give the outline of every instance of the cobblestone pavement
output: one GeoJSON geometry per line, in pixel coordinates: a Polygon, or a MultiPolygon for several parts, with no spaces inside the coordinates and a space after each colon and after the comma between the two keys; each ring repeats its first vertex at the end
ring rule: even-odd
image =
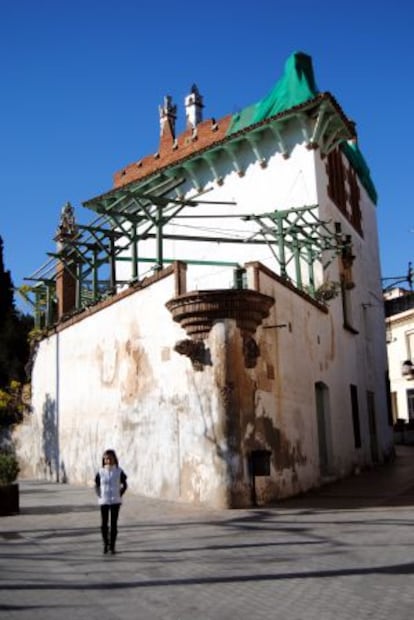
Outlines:
{"type": "Polygon", "coordinates": [[[412,620],[414,613],[414,447],[401,446],[395,463],[375,469],[305,496],[282,502],[272,507],[232,511],[215,511],[144,498],[128,492],[121,510],[118,555],[103,556],[100,542],[98,509],[92,489],[37,481],[20,481],[21,511],[19,515],[0,518],[0,615],[3,620],[96,620],[226,620],[260,618],[295,620],[390,620],[412,620]]]}

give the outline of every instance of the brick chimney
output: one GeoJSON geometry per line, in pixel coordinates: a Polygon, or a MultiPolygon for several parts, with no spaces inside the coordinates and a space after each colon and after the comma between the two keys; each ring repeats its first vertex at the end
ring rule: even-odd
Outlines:
{"type": "Polygon", "coordinates": [[[159,106],[160,122],[160,151],[172,147],[175,139],[175,129],[177,106],[173,104],[171,96],[168,95],[164,97],[164,102],[162,106],[159,106]]]}
{"type": "Polygon", "coordinates": [[[202,122],[202,118],[203,98],[200,94],[196,84],[193,84],[191,88],[190,94],[185,98],[186,120],[186,129],[195,129],[198,124],[202,122]]]}

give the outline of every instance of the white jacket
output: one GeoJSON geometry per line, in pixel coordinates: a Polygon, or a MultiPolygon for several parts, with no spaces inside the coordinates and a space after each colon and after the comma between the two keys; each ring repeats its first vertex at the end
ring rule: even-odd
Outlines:
{"type": "Polygon", "coordinates": [[[121,497],[126,487],[126,475],[120,467],[116,466],[110,467],[103,467],[99,469],[95,482],[100,505],[109,504],[121,504],[122,500],[121,497]]]}

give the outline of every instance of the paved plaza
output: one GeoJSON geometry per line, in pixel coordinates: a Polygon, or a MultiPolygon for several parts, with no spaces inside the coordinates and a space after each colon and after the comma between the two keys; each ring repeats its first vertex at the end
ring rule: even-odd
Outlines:
{"type": "Polygon", "coordinates": [[[93,489],[38,481],[20,481],[20,515],[0,518],[0,617],[4,620],[130,620],[239,620],[260,618],[291,620],[390,620],[411,620],[414,616],[414,447],[399,446],[395,463],[371,470],[302,497],[281,502],[271,507],[244,510],[218,511],[149,499],[127,492],[120,516],[118,550],[115,556],[103,556],[99,528],[99,513],[93,489]]]}

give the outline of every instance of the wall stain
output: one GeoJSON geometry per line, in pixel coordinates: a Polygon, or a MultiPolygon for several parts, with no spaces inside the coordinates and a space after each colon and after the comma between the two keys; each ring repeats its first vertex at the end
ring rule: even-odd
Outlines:
{"type": "Polygon", "coordinates": [[[327,353],[326,357],[327,361],[333,361],[335,357],[336,348],[335,345],[335,329],[333,319],[331,315],[330,317],[330,347],[328,352],[327,350],[327,353]]]}
{"type": "MultiPolygon", "coordinates": [[[[261,346],[262,353],[267,359],[261,357],[255,369],[247,369],[243,353],[243,334],[229,323],[226,330],[226,346],[218,350],[219,357],[214,364],[214,376],[225,420],[224,431],[227,438],[227,451],[217,453],[226,463],[231,484],[229,490],[229,504],[233,506],[247,505],[251,496],[250,481],[244,464],[248,463],[253,450],[270,449],[273,474],[265,480],[264,489],[271,500],[280,496],[279,482],[283,472],[290,471],[291,484],[296,485],[298,481],[296,471],[298,467],[306,464],[307,460],[300,440],[292,442],[274,420],[267,415],[265,406],[258,396],[259,391],[265,383],[268,392],[274,393],[276,389],[271,390],[271,384],[280,385],[278,380],[269,379],[267,360],[270,360],[271,347],[261,346]],[[237,463],[238,467],[231,467],[231,463],[237,463]]],[[[301,417],[299,411],[295,413],[296,426],[301,417]]],[[[277,366],[274,375],[279,379],[277,366]]]]}
{"type": "Polygon", "coordinates": [[[121,368],[120,375],[121,375],[120,388],[121,401],[125,404],[129,405],[146,396],[156,387],[154,375],[147,353],[139,344],[138,336],[134,334],[125,342],[123,347],[120,349],[119,362],[121,368]]]}
{"type": "Polygon", "coordinates": [[[272,454],[271,458],[274,468],[280,472],[285,469],[295,470],[297,466],[301,466],[305,465],[307,461],[306,457],[303,453],[301,443],[299,440],[292,442],[288,439],[281,429],[274,426],[273,422],[269,417],[256,417],[253,422],[253,428],[250,428],[249,436],[245,437],[244,448],[249,454],[252,450],[263,449],[271,450],[272,454]]]}
{"type": "Polygon", "coordinates": [[[100,374],[101,383],[106,386],[110,386],[116,383],[118,371],[118,343],[115,341],[102,345],[98,345],[96,349],[96,357],[100,374]]]}

